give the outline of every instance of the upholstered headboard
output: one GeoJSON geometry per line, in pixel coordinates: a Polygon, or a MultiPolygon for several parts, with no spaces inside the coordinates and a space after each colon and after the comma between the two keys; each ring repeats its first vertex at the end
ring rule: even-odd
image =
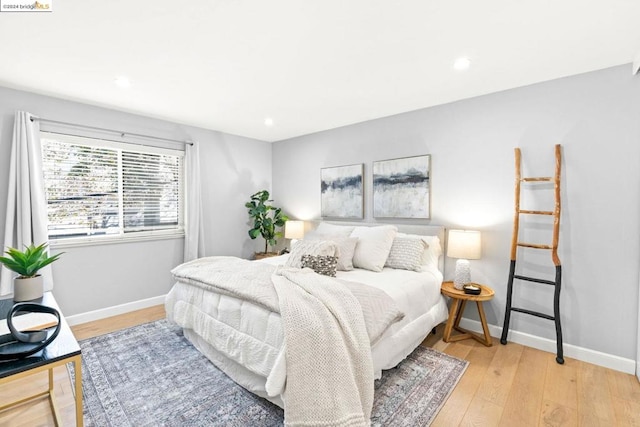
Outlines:
{"type": "Polygon", "coordinates": [[[324,222],[337,225],[356,226],[368,226],[395,225],[398,229],[398,231],[404,233],[431,236],[438,236],[442,247],[443,255],[440,257],[438,265],[440,270],[444,275],[444,260],[445,238],[445,227],[438,225],[424,225],[404,224],[382,223],[349,222],[345,221],[328,221],[313,220],[309,221],[305,221],[305,230],[310,231],[315,229],[319,223],[324,222]]]}

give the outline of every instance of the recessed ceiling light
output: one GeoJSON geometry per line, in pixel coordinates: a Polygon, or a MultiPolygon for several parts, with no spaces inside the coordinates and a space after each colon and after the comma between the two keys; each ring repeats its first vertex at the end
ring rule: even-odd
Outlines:
{"type": "Polygon", "coordinates": [[[265,118],[264,122],[265,126],[271,127],[272,125],[273,127],[274,122],[272,118],[265,118]]]}
{"type": "Polygon", "coordinates": [[[116,85],[122,88],[128,88],[131,86],[131,82],[130,81],[127,77],[123,76],[116,77],[114,81],[116,85]]]}
{"type": "Polygon", "coordinates": [[[471,63],[470,59],[466,57],[461,57],[457,59],[456,59],[453,66],[455,70],[461,70],[459,71],[465,70],[469,68],[471,63]]]}

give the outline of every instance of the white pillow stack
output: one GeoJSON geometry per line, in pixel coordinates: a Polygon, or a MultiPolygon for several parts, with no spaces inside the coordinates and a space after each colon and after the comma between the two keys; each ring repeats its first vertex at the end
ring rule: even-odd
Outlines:
{"type": "Polygon", "coordinates": [[[287,266],[299,267],[301,258],[303,254],[338,256],[337,271],[349,271],[358,268],[379,272],[385,267],[415,271],[426,271],[434,268],[438,269],[439,259],[442,254],[442,250],[439,238],[435,236],[399,233],[396,226],[391,225],[373,226],[347,226],[324,223],[319,224],[316,230],[306,234],[304,240],[292,245],[292,252],[287,266]]]}

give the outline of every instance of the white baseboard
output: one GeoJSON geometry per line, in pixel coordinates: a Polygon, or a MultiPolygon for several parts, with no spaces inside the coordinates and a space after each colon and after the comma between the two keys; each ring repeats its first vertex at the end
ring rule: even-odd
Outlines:
{"type": "MultiPolygon", "coordinates": [[[[563,344],[564,356],[630,374],[634,374],[636,367],[636,363],[633,359],[628,359],[565,343],[563,344]]],[[[520,344],[547,352],[556,353],[556,341],[517,331],[511,330],[508,335],[508,341],[520,344]]],[[[481,323],[479,321],[463,318],[460,323],[460,326],[471,331],[482,333],[481,323]]],[[[489,324],[489,331],[492,337],[500,338],[502,333],[502,327],[489,324]]]]}
{"type": "MultiPolygon", "coordinates": [[[[634,375],[636,371],[636,361],[564,343],[564,356],[634,375]]],[[[164,304],[165,294],[150,298],[66,317],[67,322],[72,326],[106,318],[157,305],[164,304]]],[[[510,330],[508,337],[509,341],[551,353],[556,353],[556,341],[521,332],[510,330]]],[[[482,328],[479,321],[463,318],[460,323],[461,327],[477,332],[482,333],[482,328]]],[[[492,337],[500,338],[502,331],[502,327],[489,324],[489,331],[492,337]]]]}
{"type": "Polygon", "coordinates": [[[64,316],[68,324],[72,326],[106,318],[150,307],[157,305],[164,304],[165,295],[161,295],[155,297],[131,302],[115,306],[105,308],[70,316],[64,316]]]}

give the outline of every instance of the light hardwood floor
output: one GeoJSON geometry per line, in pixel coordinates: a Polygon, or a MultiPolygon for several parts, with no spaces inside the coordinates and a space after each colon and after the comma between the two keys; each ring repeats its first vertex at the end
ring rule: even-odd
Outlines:
{"type": "MultiPolygon", "coordinates": [[[[435,420],[432,426],[640,426],[640,384],[635,376],[626,374],[567,358],[563,366],[555,363],[555,355],[512,343],[502,346],[495,338],[493,347],[486,347],[472,339],[449,344],[441,340],[444,326],[440,325],[436,334],[428,337],[423,344],[471,362],[469,367],[435,420]]],[[[164,312],[162,305],[73,327],[74,334],[80,340],[163,318],[164,312]]],[[[0,426],[52,426],[53,420],[46,398],[0,413],[0,426]]],[[[55,371],[56,395],[64,425],[74,426],[74,403],[71,386],[66,369],[60,368],[55,371]]],[[[45,373],[11,383],[0,390],[0,404],[46,389],[47,378],[45,373]]]]}

